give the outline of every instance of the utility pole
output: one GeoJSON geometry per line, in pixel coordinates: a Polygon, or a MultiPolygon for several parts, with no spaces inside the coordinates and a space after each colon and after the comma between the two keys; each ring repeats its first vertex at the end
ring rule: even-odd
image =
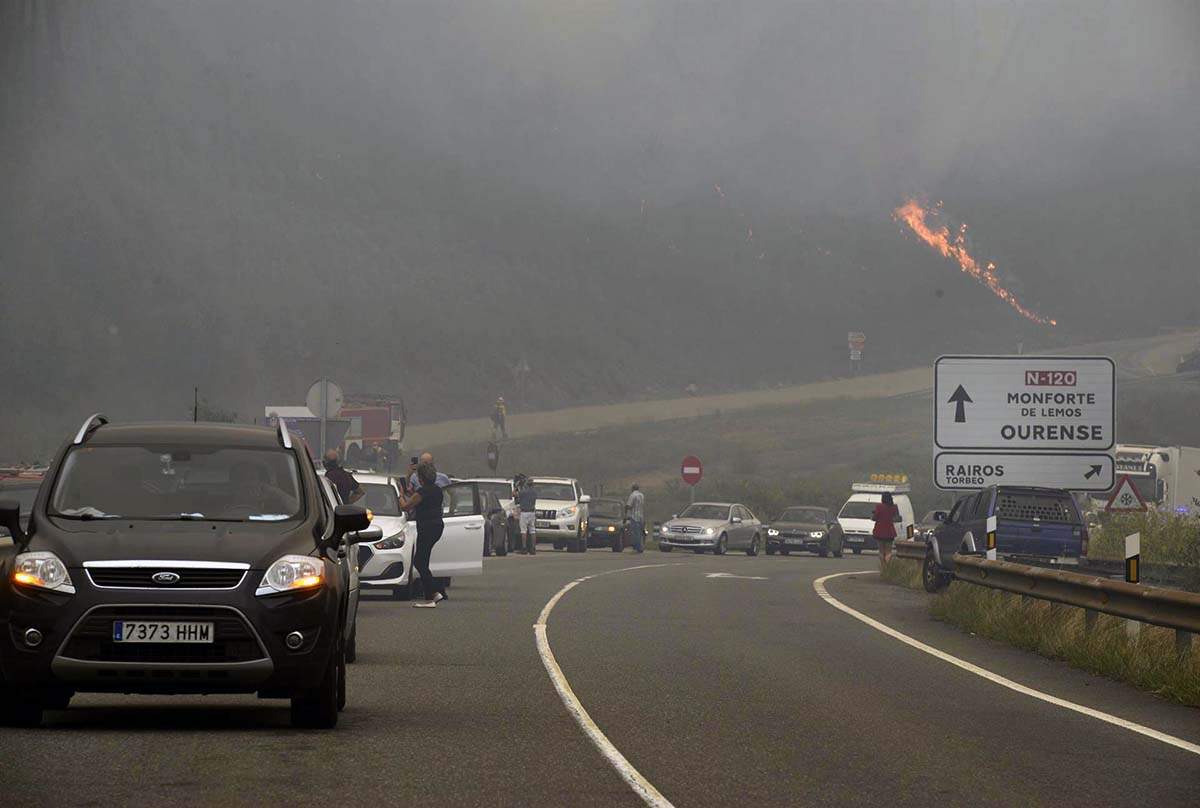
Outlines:
{"type": "Polygon", "coordinates": [[[194,424],[198,422],[198,386],[194,388],[193,420],[194,424]]]}

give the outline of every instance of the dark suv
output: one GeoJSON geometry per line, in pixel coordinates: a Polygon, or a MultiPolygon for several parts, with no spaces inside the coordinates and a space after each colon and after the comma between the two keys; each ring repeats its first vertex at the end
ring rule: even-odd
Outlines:
{"type": "Polygon", "coordinates": [[[937,512],[934,518],[941,522],[927,539],[927,550],[923,568],[923,584],[928,591],[936,592],[948,585],[953,573],[953,557],[955,553],[986,554],[989,528],[995,531],[997,558],[1046,564],[1077,565],[1086,558],[1089,538],[1087,526],[1070,492],[1061,489],[1009,486],[993,486],[959,499],[948,514],[937,512]]]}
{"type": "Polygon", "coordinates": [[[295,726],[332,727],[345,700],[345,644],[350,616],[347,543],[373,538],[364,508],[330,504],[299,441],[293,442],[285,427],[160,423],[111,425],[101,416],[92,416],[58,452],[35,499],[26,527],[17,502],[0,502],[0,522],[13,534],[13,545],[0,547],[0,717],[9,723],[37,724],[44,710],[65,708],[75,691],[160,694],[254,692],[263,697],[289,698],[295,726]]]}

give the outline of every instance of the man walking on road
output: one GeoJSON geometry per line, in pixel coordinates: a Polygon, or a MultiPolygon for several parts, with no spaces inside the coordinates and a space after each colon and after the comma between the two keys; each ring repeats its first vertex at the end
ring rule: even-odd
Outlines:
{"type": "Polygon", "coordinates": [[[505,401],[501,394],[496,401],[493,409],[492,418],[494,432],[498,431],[502,434],[504,438],[507,438],[506,419],[507,409],[505,401]]]}
{"type": "Polygon", "coordinates": [[[366,492],[352,475],[340,465],[338,449],[329,449],[325,454],[323,461],[326,477],[337,489],[344,504],[351,504],[362,498],[366,492]]]}
{"type": "Polygon", "coordinates": [[[519,509],[519,523],[521,539],[525,546],[525,554],[532,555],[536,553],[536,509],[537,491],[532,480],[528,480],[521,488],[517,496],[517,502],[519,509]]]}
{"type": "Polygon", "coordinates": [[[644,552],[645,530],[644,503],[644,496],[640,490],[639,485],[634,482],[626,504],[628,515],[628,528],[635,552],[640,553],[644,552]]]}

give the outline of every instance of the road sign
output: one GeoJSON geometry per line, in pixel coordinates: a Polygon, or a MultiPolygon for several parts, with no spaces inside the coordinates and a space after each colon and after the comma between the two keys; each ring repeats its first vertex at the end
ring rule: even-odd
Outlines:
{"type": "Polygon", "coordinates": [[[1141,512],[1147,510],[1147,505],[1128,475],[1123,475],[1106,506],[1106,510],[1112,512],[1141,512]]]}
{"type": "Polygon", "coordinates": [[[342,389],[337,384],[326,378],[322,378],[312,384],[306,395],[306,403],[309,409],[315,416],[320,417],[332,418],[337,416],[344,404],[344,397],[342,389]]]}
{"type": "Polygon", "coordinates": [[[681,477],[684,483],[690,486],[695,486],[700,482],[703,476],[703,466],[701,461],[698,457],[692,456],[686,456],[681,463],[681,477]]]}
{"type": "Polygon", "coordinates": [[[850,357],[851,361],[861,361],[862,357],[862,351],[860,350],[850,349],[850,357]]]}
{"type": "Polygon", "coordinates": [[[1061,453],[1051,454],[1016,452],[937,452],[934,459],[935,483],[938,488],[946,490],[972,490],[993,485],[1025,485],[1058,488],[1080,491],[1107,491],[1113,487],[1115,475],[1113,457],[1103,453],[1061,453]]]}
{"type": "Polygon", "coordinates": [[[1108,357],[972,356],[942,356],[935,363],[934,405],[934,441],[936,449],[1003,451],[1107,452],[1115,445],[1115,363],[1108,357]]]}

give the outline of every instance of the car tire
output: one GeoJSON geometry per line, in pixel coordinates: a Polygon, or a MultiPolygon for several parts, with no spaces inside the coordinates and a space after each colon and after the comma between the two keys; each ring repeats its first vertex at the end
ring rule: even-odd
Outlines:
{"type": "Polygon", "coordinates": [[[768,545],[765,550],[766,554],[772,556],[776,554],[776,549],[768,545]]]}
{"type": "Polygon", "coordinates": [[[701,555],[706,551],[702,548],[694,548],[693,552],[699,555],[701,555]]]}
{"type": "Polygon", "coordinates": [[[661,552],[668,553],[672,551],[674,548],[668,545],[659,544],[659,548],[661,552]]]}
{"type": "Polygon", "coordinates": [[[745,552],[746,556],[751,557],[757,556],[759,553],[760,538],[758,534],[755,534],[749,546],[745,552]]]}
{"type": "Polygon", "coordinates": [[[719,537],[718,542],[713,551],[715,555],[721,556],[726,554],[728,548],[727,537],[724,533],[719,537]]]}
{"type": "Polygon", "coordinates": [[[927,552],[922,564],[922,583],[925,591],[931,594],[936,594],[944,590],[950,584],[950,576],[940,568],[931,552],[927,552]]]}
{"type": "Polygon", "coordinates": [[[294,727],[313,729],[329,729],[335,727],[338,719],[339,685],[339,673],[342,668],[342,650],[340,643],[330,654],[320,681],[315,688],[297,695],[291,699],[291,722],[294,727]]]}

